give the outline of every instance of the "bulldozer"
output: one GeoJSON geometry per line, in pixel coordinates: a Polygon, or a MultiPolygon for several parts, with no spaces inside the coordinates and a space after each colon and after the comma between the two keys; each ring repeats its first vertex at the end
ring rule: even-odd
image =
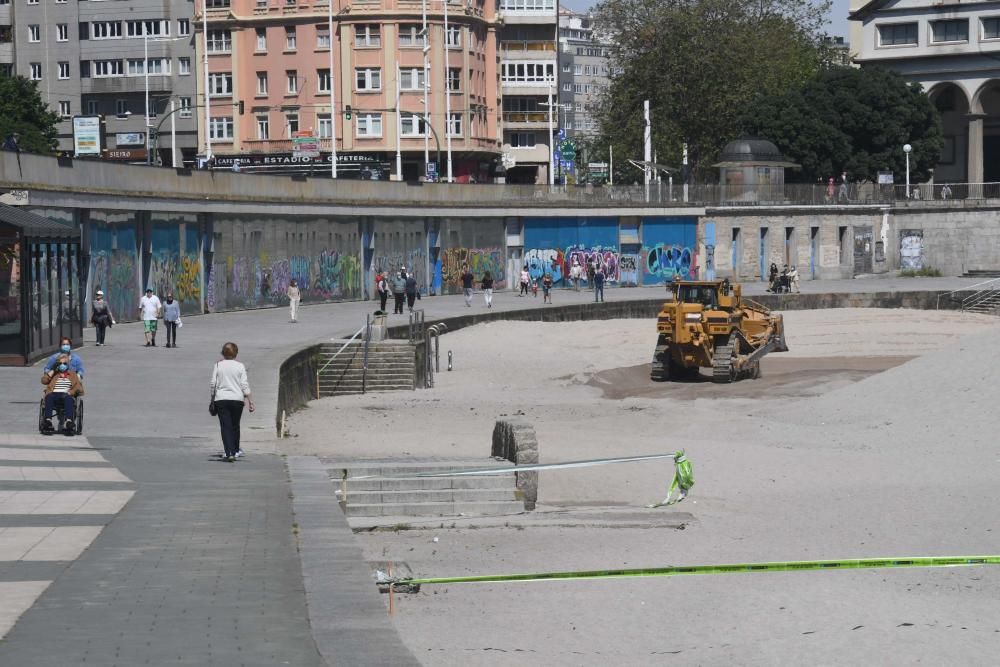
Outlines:
{"type": "Polygon", "coordinates": [[[658,315],[657,324],[658,339],[651,366],[651,380],[658,381],[693,379],[700,375],[700,368],[711,368],[713,382],[730,383],[742,378],[760,378],[760,361],[767,353],[788,351],[784,335],[783,318],[762,305],[742,297],[740,285],[724,279],[708,281],[673,281],[669,287],[674,299],[664,303],[658,315]]]}

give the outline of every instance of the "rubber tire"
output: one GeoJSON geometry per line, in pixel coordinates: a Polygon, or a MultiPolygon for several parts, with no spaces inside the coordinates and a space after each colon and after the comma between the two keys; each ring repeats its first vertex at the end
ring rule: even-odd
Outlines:
{"type": "Polygon", "coordinates": [[[83,430],[84,404],[83,399],[77,399],[76,412],[76,435],[82,434],[83,430]]]}

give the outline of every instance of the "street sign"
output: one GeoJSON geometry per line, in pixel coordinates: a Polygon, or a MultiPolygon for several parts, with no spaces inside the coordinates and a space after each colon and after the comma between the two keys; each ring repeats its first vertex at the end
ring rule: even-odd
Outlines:
{"type": "Polygon", "coordinates": [[[437,182],[438,178],[438,167],[437,163],[433,161],[426,162],[425,176],[426,174],[426,180],[430,182],[437,182]]]}
{"type": "Polygon", "coordinates": [[[511,154],[506,152],[502,154],[501,159],[503,165],[505,169],[509,169],[513,168],[516,164],[516,158],[511,154]]]}
{"type": "Polygon", "coordinates": [[[576,157],[576,146],[571,140],[567,139],[560,142],[559,151],[563,159],[573,161],[576,157]]]}
{"type": "Polygon", "coordinates": [[[100,155],[101,151],[101,137],[100,116],[75,116],[72,121],[74,141],[74,153],[76,156],[85,155],[100,155]]]}
{"type": "Polygon", "coordinates": [[[306,157],[312,158],[319,157],[320,153],[320,147],[318,138],[313,135],[311,131],[299,131],[294,133],[292,141],[293,145],[293,156],[301,158],[306,157]]]}

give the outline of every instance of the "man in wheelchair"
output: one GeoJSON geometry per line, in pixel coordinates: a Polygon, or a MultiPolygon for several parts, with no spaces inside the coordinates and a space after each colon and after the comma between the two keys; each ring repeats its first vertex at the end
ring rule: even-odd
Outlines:
{"type": "Polygon", "coordinates": [[[51,419],[60,407],[63,420],[62,429],[68,436],[74,434],[76,429],[75,414],[77,397],[84,395],[83,385],[77,373],[70,369],[70,357],[66,354],[62,354],[58,359],[55,368],[45,371],[41,379],[41,383],[46,386],[45,391],[43,420],[40,425],[43,432],[50,433],[55,431],[51,419]]]}

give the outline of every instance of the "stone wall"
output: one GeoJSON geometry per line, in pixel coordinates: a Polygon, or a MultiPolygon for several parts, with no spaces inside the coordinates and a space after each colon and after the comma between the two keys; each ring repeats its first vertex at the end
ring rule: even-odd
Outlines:
{"type": "MultiPolygon", "coordinates": [[[[492,437],[492,456],[505,459],[517,465],[539,464],[537,439],[533,427],[524,420],[514,419],[504,419],[496,422],[492,437]]],[[[523,498],[525,509],[530,511],[535,508],[538,492],[538,471],[516,473],[516,485],[523,498]]]]}

